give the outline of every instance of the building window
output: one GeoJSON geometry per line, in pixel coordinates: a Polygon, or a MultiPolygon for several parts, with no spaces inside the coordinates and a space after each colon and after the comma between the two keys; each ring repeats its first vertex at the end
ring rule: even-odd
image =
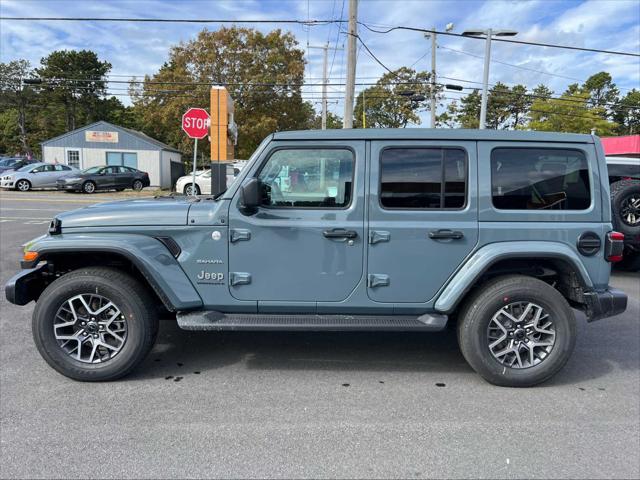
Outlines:
{"type": "Polygon", "coordinates": [[[491,152],[492,192],[493,205],[498,209],[509,210],[586,210],[591,203],[588,165],[584,153],[579,150],[539,148],[497,148],[491,152]]]}
{"type": "Polygon", "coordinates": [[[265,194],[263,204],[268,207],[310,208],[343,208],[349,205],[352,193],[354,161],[353,153],[346,149],[283,149],[275,151],[264,166],[258,177],[265,187],[265,194]]]}
{"type": "Polygon", "coordinates": [[[68,150],[67,153],[67,165],[68,165],[75,168],[80,168],[80,151],[78,150],[68,150]]]}
{"type": "Polygon", "coordinates": [[[389,148],[382,151],[380,163],[380,203],[384,208],[397,209],[460,209],[464,207],[466,200],[467,166],[467,156],[464,150],[457,148],[408,148],[389,148]]]}
{"type": "Polygon", "coordinates": [[[137,168],[137,153],[125,152],[106,152],[106,161],[107,165],[115,165],[126,166],[134,168],[137,168]]]}

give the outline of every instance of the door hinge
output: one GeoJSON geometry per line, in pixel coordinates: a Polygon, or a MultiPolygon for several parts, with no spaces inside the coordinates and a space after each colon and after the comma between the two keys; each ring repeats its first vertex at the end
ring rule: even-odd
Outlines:
{"type": "Polygon", "coordinates": [[[234,243],[238,241],[247,241],[251,239],[251,234],[250,230],[244,229],[231,229],[230,234],[230,243],[234,243]]]}
{"type": "Polygon", "coordinates": [[[373,288],[381,286],[388,286],[390,283],[390,279],[389,275],[383,274],[368,274],[368,287],[373,288]]]}
{"type": "Polygon", "coordinates": [[[386,242],[390,241],[390,232],[386,231],[382,231],[370,230],[369,233],[369,244],[375,244],[381,242],[386,242]]]}
{"type": "Polygon", "coordinates": [[[244,272],[230,272],[229,277],[229,282],[231,286],[251,284],[251,274],[244,272]]]}

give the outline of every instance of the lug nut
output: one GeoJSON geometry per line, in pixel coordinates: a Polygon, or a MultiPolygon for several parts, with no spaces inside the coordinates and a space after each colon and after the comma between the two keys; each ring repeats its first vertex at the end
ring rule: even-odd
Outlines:
{"type": "Polygon", "coordinates": [[[81,323],[82,326],[85,326],[86,324],[85,320],[84,322],[83,320],[81,323]]]}

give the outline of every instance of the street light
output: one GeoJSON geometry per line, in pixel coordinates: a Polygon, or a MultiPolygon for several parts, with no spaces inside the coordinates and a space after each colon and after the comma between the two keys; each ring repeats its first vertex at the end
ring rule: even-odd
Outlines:
{"type": "Polygon", "coordinates": [[[488,85],[490,59],[491,47],[491,40],[493,36],[504,37],[514,36],[518,34],[518,32],[513,30],[473,29],[463,31],[462,35],[464,36],[477,37],[486,36],[483,80],[483,88],[479,129],[485,129],[487,107],[488,85]]]}

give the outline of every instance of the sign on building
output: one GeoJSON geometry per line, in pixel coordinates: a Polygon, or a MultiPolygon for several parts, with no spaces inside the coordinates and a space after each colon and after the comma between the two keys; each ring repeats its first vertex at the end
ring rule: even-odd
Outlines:
{"type": "Polygon", "coordinates": [[[96,131],[86,130],[85,133],[85,140],[88,142],[118,143],[118,132],[114,131],[96,131]]]}

